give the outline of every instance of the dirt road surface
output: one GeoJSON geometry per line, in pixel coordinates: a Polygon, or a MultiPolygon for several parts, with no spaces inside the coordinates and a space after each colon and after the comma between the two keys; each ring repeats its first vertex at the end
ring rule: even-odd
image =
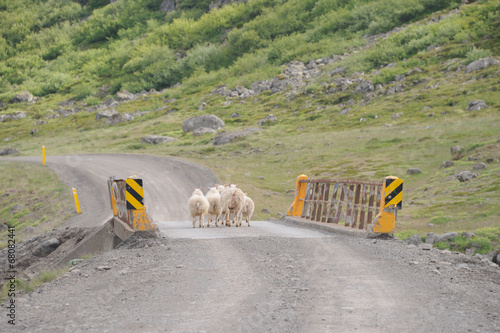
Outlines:
{"type": "MultiPolygon", "coordinates": [[[[92,178],[101,181],[111,175],[126,177],[132,172],[145,179],[146,200],[152,205],[152,214],[160,228],[162,238],[141,238],[133,236],[115,250],[86,259],[60,278],[30,293],[16,297],[16,327],[8,326],[6,315],[0,325],[0,331],[45,332],[500,332],[500,268],[493,263],[459,254],[434,249],[427,251],[392,240],[376,240],[352,237],[309,228],[294,227],[279,221],[253,221],[251,227],[192,228],[185,209],[192,185],[204,178],[208,183],[217,181],[209,170],[179,161],[156,157],[140,157],[125,155],[95,155],[90,165],[84,156],[75,168],[83,183],[92,178]],[[166,184],[175,183],[177,197],[170,200],[164,199],[168,185],[152,184],[156,180],[166,184]],[[158,174],[141,174],[128,168],[120,176],[121,167],[132,164],[143,170],[157,170],[158,174]],[[120,169],[107,169],[116,160],[120,169]],[[147,192],[150,187],[156,190],[147,192]]],[[[91,193],[107,190],[96,184],[91,193]]]]}

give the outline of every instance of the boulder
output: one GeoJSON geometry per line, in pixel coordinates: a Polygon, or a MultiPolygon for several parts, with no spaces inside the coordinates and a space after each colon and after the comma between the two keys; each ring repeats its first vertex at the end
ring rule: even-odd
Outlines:
{"type": "Polygon", "coordinates": [[[195,136],[199,136],[207,134],[213,134],[217,133],[216,130],[210,128],[202,127],[200,128],[198,128],[193,131],[193,135],[195,136]]]}
{"type": "Polygon", "coordinates": [[[453,238],[458,236],[459,234],[456,232],[448,232],[444,234],[436,237],[433,243],[446,242],[453,238]]]}
{"type": "Polygon", "coordinates": [[[12,98],[11,98],[10,102],[13,103],[30,102],[30,103],[34,101],[34,96],[28,91],[23,91],[22,93],[18,94],[12,98]]]}
{"type": "Polygon", "coordinates": [[[419,246],[422,242],[420,235],[416,234],[409,237],[405,240],[405,244],[410,245],[412,245],[419,246]]]}
{"type": "Polygon", "coordinates": [[[110,118],[114,115],[118,114],[118,112],[114,109],[108,109],[101,111],[96,114],[96,120],[103,119],[103,118],[106,119],[110,118]]]}
{"type": "Polygon", "coordinates": [[[116,93],[117,100],[120,102],[125,101],[129,101],[135,99],[135,98],[134,94],[131,93],[124,89],[124,90],[121,91],[116,93]]]}
{"type": "Polygon", "coordinates": [[[0,115],[0,122],[4,122],[7,120],[19,120],[24,118],[27,116],[27,112],[25,111],[18,111],[10,113],[4,115],[0,115]]]}
{"type": "Polygon", "coordinates": [[[463,147],[459,146],[453,146],[455,147],[450,147],[450,152],[453,160],[457,160],[461,159],[464,155],[464,151],[463,147]]]}
{"type": "Polygon", "coordinates": [[[134,119],[134,117],[128,113],[122,114],[117,113],[115,114],[105,120],[104,124],[106,124],[115,125],[123,122],[130,121],[134,119]]]}
{"type": "Polygon", "coordinates": [[[419,174],[421,173],[421,169],[417,168],[411,168],[407,170],[407,174],[410,175],[419,174]]]}
{"type": "Polygon", "coordinates": [[[161,12],[168,13],[175,10],[177,6],[177,0],[163,0],[160,5],[160,7],[159,11],[161,12]]]}
{"type": "Polygon", "coordinates": [[[488,106],[484,101],[480,100],[474,100],[469,102],[467,110],[470,111],[477,111],[488,107],[488,106]]]}
{"type": "Polygon", "coordinates": [[[250,128],[243,131],[228,132],[224,132],[220,133],[215,137],[213,145],[222,145],[230,143],[232,140],[243,137],[255,132],[260,131],[260,129],[258,128],[250,128]]]}
{"type": "Polygon", "coordinates": [[[263,124],[273,123],[277,122],[277,117],[271,114],[270,114],[263,119],[259,120],[257,124],[260,126],[265,125],[263,124]]]}
{"type": "Polygon", "coordinates": [[[164,143],[168,143],[173,142],[179,140],[177,139],[172,137],[156,135],[147,135],[143,137],[142,138],[142,143],[147,143],[153,145],[164,143]]]}
{"type": "Polygon", "coordinates": [[[448,168],[454,166],[454,162],[450,161],[446,161],[439,167],[442,168],[448,168]]]}
{"type": "Polygon", "coordinates": [[[486,169],[487,167],[485,163],[480,162],[476,164],[473,167],[474,170],[477,170],[486,169]]]}
{"type": "Polygon", "coordinates": [[[16,149],[14,148],[3,148],[5,149],[0,149],[0,156],[1,156],[11,155],[16,154],[20,152],[16,149]]]}
{"type": "Polygon", "coordinates": [[[33,250],[33,255],[40,257],[45,257],[47,256],[58,248],[60,244],[59,240],[55,238],[46,241],[41,244],[33,250]]]}
{"type": "Polygon", "coordinates": [[[119,105],[119,101],[118,103],[114,98],[109,98],[101,104],[101,108],[111,108],[119,105]]]}
{"type": "Polygon", "coordinates": [[[209,128],[217,130],[225,126],[225,123],[221,119],[214,115],[203,115],[197,117],[191,118],[185,121],[182,126],[183,130],[185,133],[194,131],[195,129],[203,127],[209,128]]]}
{"type": "Polygon", "coordinates": [[[497,60],[493,58],[487,57],[489,58],[485,58],[477,60],[471,63],[466,67],[465,71],[466,73],[470,73],[470,72],[484,69],[490,66],[491,65],[500,65],[500,61],[497,60]]]}
{"type": "Polygon", "coordinates": [[[438,235],[432,232],[430,232],[426,235],[425,239],[425,243],[429,244],[433,244],[435,243],[435,239],[439,236],[438,235]]]}
{"type": "Polygon", "coordinates": [[[464,172],[460,172],[456,177],[460,182],[465,182],[470,180],[474,178],[477,178],[478,176],[477,174],[470,171],[462,171],[464,172]]]}

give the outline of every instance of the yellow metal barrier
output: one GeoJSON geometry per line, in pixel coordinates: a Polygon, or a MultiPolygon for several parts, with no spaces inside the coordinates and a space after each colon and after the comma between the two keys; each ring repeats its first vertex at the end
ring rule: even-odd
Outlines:
{"type": "Polygon", "coordinates": [[[384,179],[382,194],[382,199],[380,203],[380,209],[375,219],[375,223],[372,231],[375,233],[392,233],[394,232],[397,210],[402,208],[403,185],[403,181],[397,177],[393,176],[389,176],[384,179]]]}
{"type": "Polygon", "coordinates": [[[111,177],[108,181],[108,188],[110,196],[111,206],[114,216],[118,218],[127,225],[130,230],[142,230],[140,231],[155,229],[157,228],[148,214],[146,210],[144,198],[143,182],[142,179],[132,178],[128,178],[124,180],[111,177]]]}
{"type": "Polygon", "coordinates": [[[295,195],[295,199],[293,203],[289,209],[287,213],[288,216],[301,216],[304,204],[304,200],[306,193],[307,184],[303,183],[300,182],[303,180],[307,180],[308,176],[302,174],[302,175],[298,176],[296,183],[295,195]]]}
{"type": "Polygon", "coordinates": [[[45,146],[42,146],[42,162],[44,166],[46,163],[46,151],[45,146]]]}

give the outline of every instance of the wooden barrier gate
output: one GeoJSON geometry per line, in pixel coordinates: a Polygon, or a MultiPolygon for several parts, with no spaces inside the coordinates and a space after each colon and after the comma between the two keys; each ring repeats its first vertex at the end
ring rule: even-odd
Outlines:
{"type": "Polygon", "coordinates": [[[305,175],[300,175],[297,180],[294,200],[286,215],[299,217],[319,222],[342,224],[346,227],[368,230],[374,233],[393,233],[398,209],[402,209],[403,187],[403,180],[393,176],[385,177],[382,182],[347,180],[327,180],[323,179],[311,180],[305,175]]]}
{"type": "Polygon", "coordinates": [[[315,221],[339,224],[344,221],[345,227],[364,229],[370,224],[379,212],[383,182],[362,181],[350,180],[311,180],[301,179],[298,183],[307,185],[303,202],[303,206],[300,217],[315,221]]]}

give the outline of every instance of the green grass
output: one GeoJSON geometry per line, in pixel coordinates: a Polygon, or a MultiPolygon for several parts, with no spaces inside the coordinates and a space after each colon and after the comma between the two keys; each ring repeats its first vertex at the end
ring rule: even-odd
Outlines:
{"type": "MultiPolygon", "coordinates": [[[[46,270],[41,272],[31,280],[15,279],[15,292],[17,297],[21,294],[26,294],[36,289],[44,283],[50,282],[56,279],[67,271],[67,268],[63,268],[59,269],[54,269],[46,270]]],[[[5,283],[0,291],[0,301],[4,300],[8,297],[10,285],[10,283],[5,283]]]]}
{"type": "MultiPolygon", "coordinates": [[[[54,172],[45,166],[31,163],[20,163],[0,161],[0,171],[2,175],[0,179],[0,207],[6,207],[0,210],[0,221],[4,222],[16,229],[16,239],[20,242],[28,237],[32,237],[50,230],[58,226],[74,213],[72,197],[72,192],[65,186],[54,172]],[[34,234],[25,235],[26,227],[36,227],[34,234]]],[[[5,247],[7,230],[0,235],[0,247],[5,247]]]]}
{"type": "MultiPolygon", "coordinates": [[[[390,174],[404,179],[403,209],[399,213],[395,232],[440,233],[451,230],[472,231],[498,227],[500,219],[500,146],[497,142],[500,132],[499,67],[493,66],[480,72],[467,73],[457,68],[488,52],[497,58],[500,51],[496,1],[487,1],[468,5],[438,22],[431,22],[431,17],[449,13],[441,12],[426,16],[386,39],[382,38],[368,46],[363,32],[334,34],[326,28],[337,23],[321,17],[313,30],[279,37],[260,49],[243,55],[226,68],[210,71],[195,71],[176,88],[170,88],[160,94],[121,104],[116,109],[121,113],[132,113],[136,110],[153,112],[115,127],[95,120],[95,113],[82,112],[66,117],[46,119],[48,124],[37,126],[37,137],[30,134],[34,122],[54,113],[58,103],[73,96],[70,90],[48,95],[40,102],[20,106],[8,104],[0,113],[12,112],[21,107],[28,112],[28,117],[20,121],[8,121],[1,124],[0,147],[14,146],[24,155],[40,155],[40,145],[46,146],[49,154],[132,153],[179,157],[210,167],[222,183],[238,183],[256,202],[255,219],[263,219],[285,213],[292,202],[296,177],[302,173],[314,178],[381,180],[390,174]],[[300,60],[307,62],[313,57],[332,57],[332,53],[345,54],[342,60],[326,66],[324,74],[296,95],[263,93],[248,99],[233,98],[231,106],[223,107],[224,97],[210,94],[214,87],[225,83],[231,89],[240,84],[248,88],[257,80],[271,79],[282,73],[284,61],[300,60]],[[183,120],[203,114],[214,114],[226,122],[225,131],[235,131],[257,126],[257,122],[270,114],[276,115],[279,122],[262,127],[262,131],[223,146],[213,146],[210,141],[215,135],[196,137],[182,131],[183,120]],[[347,75],[363,71],[355,75],[383,84],[385,91],[395,86],[394,77],[417,67],[421,69],[406,78],[406,87],[401,93],[375,96],[365,106],[354,86],[343,92],[326,93],[337,85],[327,72],[340,66],[348,69],[347,75]],[[482,162],[493,159],[486,169],[477,171],[479,178],[461,184],[454,176],[460,171],[471,170],[475,162],[467,159],[473,155],[482,162]],[[180,140],[166,145],[151,146],[141,143],[141,137],[148,134],[168,135],[180,140]],[[443,161],[451,160],[450,146],[464,146],[464,155],[452,168],[440,169],[443,161]],[[486,109],[472,112],[466,110],[468,102],[475,99],[482,99],[490,106],[486,109]],[[343,117],[338,113],[349,99],[355,100],[350,112],[343,117]],[[420,167],[422,174],[407,176],[406,169],[420,167]],[[374,64],[395,62],[397,67],[381,69],[374,64]],[[427,51],[428,43],[437,44],[438,48],[427,51]],[[202,100],[208,105],[202,112],[198,109],[202,100]],[[229,117],[236,111],[243,117],[235,119],[229,117]],[[397,113],[402,115],[396,119],[390,117],[397,113]],[[162,103],[174,97],[174,102],[162,103]],[[165,110],[153,111],[165,105],[165,110]],[[167,115],[167,109],[177,110],[167,115]]],[[[53,212],[40,212],[36,202],[26,206],[31,213],[17,219],[21,226],[29,214],[39,214],[30,221],[41,224],[52,220],[53,212]]],[[[120,50],[113,40],[108,45],[113,51],[120,50]]],[[[6,220],[10,208],[0,210],[6,220]]],[[[15,202],[6,202],[2,207],[11,207],[15,202]]],[[[96,104],[95,98],[89,98],[89,104],[96,104]]],[[[106,77],[98,86],[108,82],[106,77]]]]}

